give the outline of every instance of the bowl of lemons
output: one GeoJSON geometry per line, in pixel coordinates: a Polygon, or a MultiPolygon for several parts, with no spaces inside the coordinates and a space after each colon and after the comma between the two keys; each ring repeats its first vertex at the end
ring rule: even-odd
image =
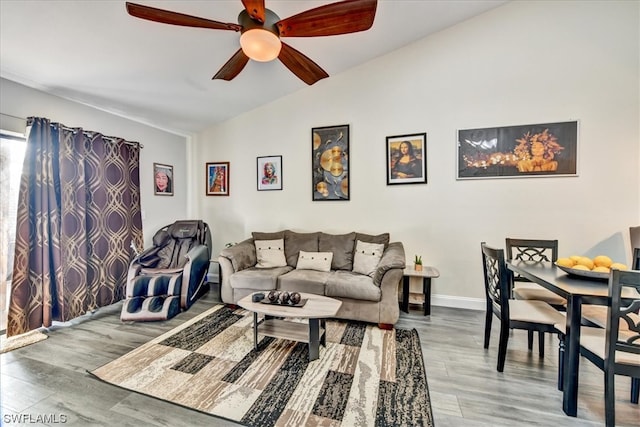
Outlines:
{"type": "Polygon", "coordinates": [[[611,258],[605,255],[599,255],[593,258],[586,257],[586,256],[573,255],[569,257],[559,258],[555,263],[556,266],[565,272],[574,276],[595,279],[608,280],[611,269],[628,270],[627,265],[618,262],[614,262],[611,258]]]}

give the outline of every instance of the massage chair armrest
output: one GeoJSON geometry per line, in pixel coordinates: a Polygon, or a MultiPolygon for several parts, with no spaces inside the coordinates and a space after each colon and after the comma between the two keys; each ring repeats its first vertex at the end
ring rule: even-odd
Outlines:
{"type": "Polygon", "coordinates": [[[185,256],[188,260],[183,269],[181,299],[180,304],[183,309],[189,308],[194,301],[195,295],[199,291],[201,286],[204,281],[210,264],[209,253],[209,248],[205,245],[199,245],[192,248],[185,256]]]}

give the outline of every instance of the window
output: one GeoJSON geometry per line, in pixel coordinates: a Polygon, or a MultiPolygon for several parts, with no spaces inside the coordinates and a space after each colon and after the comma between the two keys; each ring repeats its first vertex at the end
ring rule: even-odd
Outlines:
{"type": "Polygon", "coordinates": [[[26,141],[23,135],[0,130],[0,253],[0,332],[4,333],[6,329],[10,289],[13,269],[16,220],[19,185],[26,147],[26,141]]]}

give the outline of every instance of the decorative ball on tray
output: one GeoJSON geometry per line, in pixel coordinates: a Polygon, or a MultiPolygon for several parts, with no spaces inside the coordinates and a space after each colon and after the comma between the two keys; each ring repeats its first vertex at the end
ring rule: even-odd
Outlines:
{"type": "Polygon", "coordinates": [[[270,291],[267,297],[267,298],[270,303],[276,303],[279,301],[280,293],[277,291],[272,291],[274,290],[270,291]]]}
{"type": "Polygon", "coordinates": [[[289,303],[290,296],[289,292],[285,291],[280,294],[279,303],[284,305],[289,303]]]}
{"type": "Polygon", "coordinates": [[[602,279],[608,279],[611,269],[627,270],[628,266],[622,263],[615,262],[609,257],[605,255],[599,255],[593,258],[577,255],[573,255],[569,257],[558,258],[556,265],[561,269],[571,275],[582,277],[602,279]]]}
{"type": "Polygon", "coordinates": [[[290,292],[289,298],[292,305],[296,305],[300,303],[301,299],[301,297],[300,293],[296,292],[292,292],[291,294],[290,292]]]}

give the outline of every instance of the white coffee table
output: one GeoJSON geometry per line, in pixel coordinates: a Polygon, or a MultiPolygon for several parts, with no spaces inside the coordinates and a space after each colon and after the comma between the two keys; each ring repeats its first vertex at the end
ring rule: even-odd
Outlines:
{"type": "Polygon", "coordinates": [[[258,350],[258,334],[277,338],[309,343],[309,361],[319,359],[319,344],[326,346],[326,324],[325,319],[335,316],[342,303],[338,300],[320,295],[301,293],[301,300],[307,299],[305,306],[297,307],[275,304],[270,304],[252,301],[252,295],[248,295],[237,302],[239,306],[254,313],[253,314],[254,348],[258,350]],[[287,318],[299,318],[308,319],[308,323],[301,323],[284,320],[287,318]],[[258,313],[265,316],[264,320],[258,322],[258,313]]]}

